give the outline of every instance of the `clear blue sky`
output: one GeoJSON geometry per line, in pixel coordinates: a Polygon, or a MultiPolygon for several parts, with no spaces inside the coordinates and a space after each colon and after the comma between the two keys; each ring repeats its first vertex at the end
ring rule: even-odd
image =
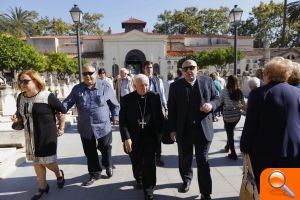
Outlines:
{"type": "MultiPolygon", "coordinates": [[[[23,9],[36,11],[43,17],[47,16],[51,18],[61,18],[68,23],[72,22],[69,12],[73,5],[76,3],[83,12],[97,13],[101,13],[105,16],[101,21],[103,25],[103,29],[106,31],[111,26],[113,33],[122,32],[121,22],[130,18],[133,17],[147,22],[147,27],[148,31],[152,31],[154,25],[157,21],[157,16],[165,10],[182,10],[187,7],[191,6],[195,6],[199,9],[208,8],[218,8],[221,6],[225,6],[232,8],[236,4],[244,10],[243,19],[246,19],[253,6],[258,6],[260,1],[267,2],[271,0],[0,0],[0,12],[5,12],[12,7],[19,6],[23,9]]],[[[275,2],[283,2],[283,0],[275,0],[275,2]]]]}

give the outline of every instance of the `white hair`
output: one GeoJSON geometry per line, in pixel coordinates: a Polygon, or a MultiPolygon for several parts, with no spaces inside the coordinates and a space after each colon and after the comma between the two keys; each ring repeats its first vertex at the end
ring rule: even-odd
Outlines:
{"type": "Polygon", "coordinates": [[[143,82],[148,84],[149,83],[149,79],[146,75],[142,74],[137,74],[139,75],[135,75],[133,79],[133,83],[135,84],[140,81],[144,81],[143,82]]]}
{"type": "Polygon", "coordinates": [[[248,86],[252,89],[259,87],[260,87],[260,79],[256,77],[250,77],[250,79],[248,81],[248,86]]]}
{"type": "Polygon", "coordinates": [[[122,68],[121,67],[120,72],[122,71],[126,74],[130,73],[129,72],[126,68],[122,68]]]}

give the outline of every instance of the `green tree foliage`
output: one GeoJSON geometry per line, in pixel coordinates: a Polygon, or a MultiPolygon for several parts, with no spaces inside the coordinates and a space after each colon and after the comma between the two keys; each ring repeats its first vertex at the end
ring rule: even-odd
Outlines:
{"type": "Polygon", "coordinates": [[[300,1],[296,1],[288,3],[287,8],[288,14],[288,18],[290,23],[299,23],[300,21],[300,1]]]}
{"type": "MultiPolygon", "coordinates": [[[[290,46],[291,43],[295,38],[299,31],[299,23],[291,23],[286,25],[285,29],[283,25],[284,23],[283,19],[284,13],[284,1],[280,3],[276,3],[272,0],[269,1],[271,2],[267,3],[261,2],[257,7],[253,7],[249,18],[245,21],[240,24],[238,31],[239,35],[250,36],[255,36],[255,47],[263,47],[263,42],[268,41],[271,47],[290,46]]],[[[296,10],[295,4],[289,3],[287,7],[288,13],[288,17],[290,20],[290,13],[289,9],[296,10]]],[[[233,27],[231,27],[231,31],[233,34],[233,27]]]]}
{"type": "Polygon", "coordinates": [[[100,21],[103,17],[103,15],[99,13],[95,13],[91,14],[88,11],[86,14],[85,12],[82,18],[81,32],[82,30],[83,34],[90,35],[99,35],[103,33],[102,28],[102,27],[104,25],[100,24],[100,21]]]}
{"type": "Polygon", "coordinates": [[[73,26],[65,22],[60,18],[56,19],[57,18],[53,18],[53,20],[51,22],[51,26],[50,33],[54,35],[67,35],[70,31],[72,27],[73,26]]]}
{"type": "MultiPolygon", "coordinates": [[[[178,62],[177,67],[180,68],[182,67],[182,63],[186,60],[191,59],[196,61],[197,65],[201,68],[205,68],[209,66],[215,66],[217,71],[224,71],[228,65],[234,62],[234,51],[233,47],[229,47],[231,48],[219,48],[209,51],[203,51],[201,52],[188,55],[183,58],[178,62]]],[[[239,51],[238,52],[238,60],[243,60],[244,56],[243,52],[239,51]]]]}
{"type": "Polygon", "coordinates": [[[291,46],[300,46],[300,10],[300,1],[296,1],[288,3],[287,8],[287,12],[289,24],[291,30],[295,30],[292,39],[291,46]]]}
{"type": "Polygon", "coordinates": [[[255,31],[253,34],[256,38],[256,40],[261,41],[266,41],[266,40],[270,42],[271,46],[274,46],[276,42],[278,46],[280,42],[282,31],[282,27],[283,7],[283,3],[277,4],[272,0],[268,3],[268,4],[263,2],[262,1],[258,7],[253,7],[250,19],[253,19],[253,23],[255,24],[255,31]]]}
{"type": "Polygon", "coordinates": [[[28,35],[32,35],[33,31],[34,24],[35,19],[37,19],[38,15],[38,13],[34,11],[23,10],[21,7],[14,7],[16,8],[12,8],[6,13],[0,14],[0,33],[8,33],[17,37],[22,37],[28,35]]]}
{"type": "Polygon", "coordinates": [[[168,34],[223,34],[228,32],[228,21],[229,9],[225,7],[221,7],[218,9],[205,9],[199,10],[195,7],[188,7],[183,10],[184,11],[176,10],[174,12],[166,10],[158,16],[158,21],[160,21],[153,26],[156,32],[168,34]]]}
{"type": "Polygon", "coordinates": [[[33,69],[39,71],[44,71],[46,64],[46,60],[44,56],[38,53],[37,52],[33,47],[12,36],[5,34],[1,34],[0,37],[0,70],[11,70],[9,71],[18,70],[33,69]]]}
{"type": "Polygon", "coordinates": [[[77,62],[75,58],[73,59],[69,57],[68,56],[67,54],[63,53],[58,53],[52,52],[48,55],[46,71],[51,73],[53,72],[57,72],[59,78],[61,79],[65,78],[65,75],[70,74],[74,74],[77,70],[78,72],[78,67],[77,62]]]}
{"type": "MultiPolygon", "coordinates": [[[[0,13],[0,33],[7,33],[16,37],[32,36],[43,35],[64,35],[75,34],[76,32],[74,25],[67,23],[60,18],[49,19],[49,17],[43,17],[39,18],[38,12],[32,11],[24,10],[20,7],[15,7],[14,9],[12,8],[6,13],[0,13]]],[[[98,35],[103,33],[102,28],[103,25],[100,22],[103,17],[102,13],[87,13],[89,12],[83,14],[81,25],[81,35],[98,35]]]]}
{"type": "Polygon", "coordinates": [[[43,18],[42,16],[42,18],[38,20],[35,24],[34,30],[36,36],[37,35],[50,35],[51,33],[52,28],[51,26],[51,22],[49,18],[47,17],[43,18]]]}

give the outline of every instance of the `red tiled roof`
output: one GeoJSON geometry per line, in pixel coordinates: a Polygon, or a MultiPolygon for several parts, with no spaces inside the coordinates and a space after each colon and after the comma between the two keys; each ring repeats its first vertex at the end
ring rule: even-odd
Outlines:
{"type": "MultiPolygon", "coordinates": [[[[54,38],[63,39],[76,38],[76,36],[74,35],[49,35],[45,36],[33,36],[29,38],[38,39],[43,39],[54,38]]],[[[79,37],[82,39],[89,40],[103,39],[102,38],[102,37],[98,35],[83,35],[79,37]]],[[[25,38],[24,38],[25,40],[27,39],[25,38]]]]}
{"type": "MultiPolygon", "coordinates": [[[[164,34],[158,33],[148,32],[141,32],[147,35],[166,35],[164,34]]],[[[115,36],[119,35],[123,35],[127,34],[126,32],[122,32],[120,33],[116,33],[108,34],[106,35],[111,35],[115,36]]],[[[129,32],[130,32],[129,30],[128,34],[129,32]]]]}
{"type": "MultiPolygon", "coordinates": [[[[200,35],[194,34],[179,34],[177,35],[168,35],[169,39],[176,39],[193,38],[205,38],[209,37],[222,38],[234,39],[234,36],[222,35],[202,35],[198,34],[200,35]]],[[[239,39],[249,39],[253,38],[254,39],[253,37],[249,36],[238,36],[239,39]]]]}
{"type": "Polygon", "coordinates": [[[167,52],[167,56],[172,57],[184,55],[191,54],[195,51],[190,50],[178,51],[172,51],[168,50],[167,52]]]}
{"type": "Polygon", "coordinates": [[[131,18],[127,20],[122,22],[122,24],[146,24],[146,22],[138,19],[134,18],[131,17],[131,18]]]}

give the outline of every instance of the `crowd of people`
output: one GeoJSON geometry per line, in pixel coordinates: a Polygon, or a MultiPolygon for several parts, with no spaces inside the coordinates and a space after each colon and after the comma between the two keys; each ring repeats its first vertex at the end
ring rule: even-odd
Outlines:
{"type": "Polygon", "coordinates": [[[265,169],[271,167],[300,167],[300,65],[280,57],[273,59],[264,66],[264,70],[260,77],[251,77],[248,82],[250,91],[247,104],[239,83],[238,78],[233,75],[228,76],[226,81],[216,72],[208,76],[198,75],[199,67],[195,61],[191,60],[184,61],[181,70],[175,80],[172,74],[168,74],[168,80],[164,82],[161,78],[153,74],[153,67],[151,61],[145,61],[143,69],[145,74],[130,75],[126,68],[121,68],[119,77],[114,81],[107,77],[105,69],[101,68],[97,72],[93,66],[85,65],[82,71],[83,81],[75,86],[65,100],[61,103],[52,93],[45,90],[45,84],[37,72],[30,70],[24,71],[19,74],[17,80],[20,91],[17,101],[17,113],[10,118],[15,122],[23,121],[26,143],[26,154],[27,160],[32,161],[40,187],[31,199],[35,200],[40,199],[44,194],[49,192],[49,186],[46,179],[46,169],[53,171],[57,178],[57,188],[63,188],[65,183],[64,173],[57,164],[57,137],[64,132],[64,114],[75,104],[78,112],[78,119],[77,128],[81,138],[84,153],[87,159],[89,178],[82,182],[82,186],[89,186],[100,178],[103,166],[108,178],[113,177],[112,148],[112,130],[111,125],[119,125],[124,151],[130,158],[137,189],[143,189],[145,200],[154,199],[154,190],[156,183],[156,166],[164,166],[161,149],[162,134],[167,135],[178,147],[178,167],[182,182],[178,189],[180,193],[188,193],[193,176],[192,163],[194,151],[197,167],[198,184],[201,200],[211,199],[212,189],[212,178],[210,172],[208,153],[214,134],[213,124],[222,114],[227,137],[227,142],[224,148],[224,152],[229,152],[228,159],[237,160],[234,139],[234,130],[241,117],[242,113],[246,112],[246,118],[240,142],[240,149],[243,154],[249,154],[252,163],[256,184],[259,190],[259,181],[260,173],[265,169]],[[102,158],[100,166],[97,149],[101,152],[102,158]]]}

